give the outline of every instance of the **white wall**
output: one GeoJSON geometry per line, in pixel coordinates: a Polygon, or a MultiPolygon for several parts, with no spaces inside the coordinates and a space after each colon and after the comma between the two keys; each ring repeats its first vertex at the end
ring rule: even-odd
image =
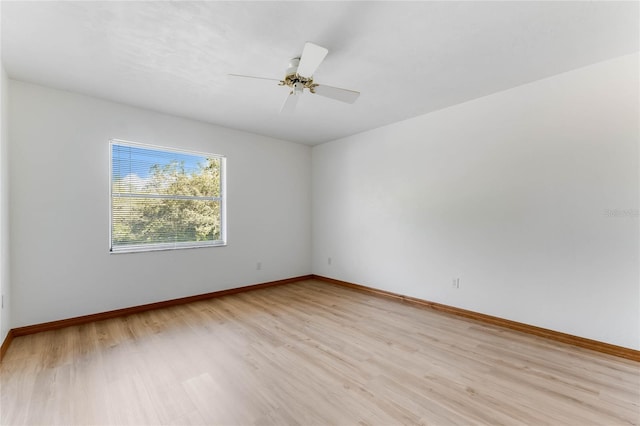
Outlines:
{"type": "Polygon", "coordinates": [[[3,304],[0,313],[0,345],[4,340],[11,327],[10,318],[11,287],[10,284],[10,254],[9,245],[10,237],[9,214],[9,197],[10,189],[9,185],[8,130],[8,79],[4,68],[0,66],[0,169],[0,293],[3,298],[3,304]]]}
{"type": "Polygon", "coordinates": [[[631,55],[586,67],[392,125],[314,147],[312,157],[313,273],[348,281],[640,350],[639,231],[638,143],[639,139],[638,55],[631,55]],[[452,277],[460,277],[460,289],[451,288],[452,277]],[[616,217],[607,217],[607,210],[617,210],[616,217]]]}
{"type": "Polygon", "coordinates": [[[310,171],[311,149],[306,146],[232,130],[16,81],[10,81],[10,155],[12,250],[12,327],[16,327],[302,275],[310,274],[310,171]],[[108,251],[109,207],[109,156],[108,141],[112,138],[227,155],[228,225],[228,247],[111,255],[108,251]],[[256,270],[257,261],[262,262],[262,270],[256,270]]]}

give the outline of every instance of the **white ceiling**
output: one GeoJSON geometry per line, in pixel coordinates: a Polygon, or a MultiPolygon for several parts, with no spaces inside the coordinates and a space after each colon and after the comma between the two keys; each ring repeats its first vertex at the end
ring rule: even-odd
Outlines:
{"type": "Polygon", "coordinates": [[[313,145],[402,120],[590,64],[639,51],[639,2],[78,2],[1,2],[2,60],[9,77],[283,139],[313,145]],[[316,82],[363,92],[355,105],[344,104],[306,93],[293,116],[278,114],[288,91],[274,82],[231,78],[229,72],[282,79],[290,58],[299,55],[306,40],[329,48],[329,54],[314,76],[316,82]]]}

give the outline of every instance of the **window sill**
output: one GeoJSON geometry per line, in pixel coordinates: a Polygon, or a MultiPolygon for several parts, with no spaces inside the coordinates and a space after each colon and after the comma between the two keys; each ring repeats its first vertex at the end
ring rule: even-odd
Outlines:
{"type": "Polygon", "coordinates": [[[209,244],[195,244],[191,243],[175,244],[162,245],[144,246],[139,246],[121,247],[114,249],[110,249],[109,254],[116,254],[139,253],[161,251],[168,251],[188,249],[219,247],[227,247],[227,242],[216,242],[209,244]]]}

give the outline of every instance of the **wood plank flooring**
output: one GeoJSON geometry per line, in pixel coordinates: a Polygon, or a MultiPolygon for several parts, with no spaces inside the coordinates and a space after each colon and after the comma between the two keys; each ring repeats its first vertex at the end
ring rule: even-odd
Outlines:
{"type": "Polygon", "coordinates": [[[83,424],[138,425],[172,424],[271,425],[523,424],[538,425],[640,424],[640,363],[590,351],[416,307],[314,280],[296,283],[16,338],[0,366],[0,424],[83,424]]]}

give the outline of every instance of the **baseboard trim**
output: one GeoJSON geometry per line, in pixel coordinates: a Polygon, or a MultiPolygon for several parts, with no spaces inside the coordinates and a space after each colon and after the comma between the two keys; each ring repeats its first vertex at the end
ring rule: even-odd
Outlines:
{"type": "Polygon", "coordinates": [[[386,291],[318,275],[312,275],[314,279],[341,286],[350,288],[375,295],[396,300],[418,306],[452,314],[463,317],[533,335],[583,348],[640,362],[640,351],[607,343],[576,336],[552,330],[526,324],[455,307],[386,291]]]}
{"type": "Polygon", "coordinates": [[[1,362],[11,343],[14,337],[14,333],[13,330],[9,330],[6,337],[5,338],[0,347],[0,362],[1,362]]]}
{"type": "MultiPolygon", "coordinates": [[[[312,278],[312,274],[291,278],[257,284],[186,297],[136,306],[82,316],[49,322],[15,328],[10,331],[12,338],[41,332],[55,330],[71,326],[75,326],[97,321],[109,319],[179,305],[245,292],[292,283],[312,278]]],[[[4,343],[2,351],[6,351],[4,343]]]]}

